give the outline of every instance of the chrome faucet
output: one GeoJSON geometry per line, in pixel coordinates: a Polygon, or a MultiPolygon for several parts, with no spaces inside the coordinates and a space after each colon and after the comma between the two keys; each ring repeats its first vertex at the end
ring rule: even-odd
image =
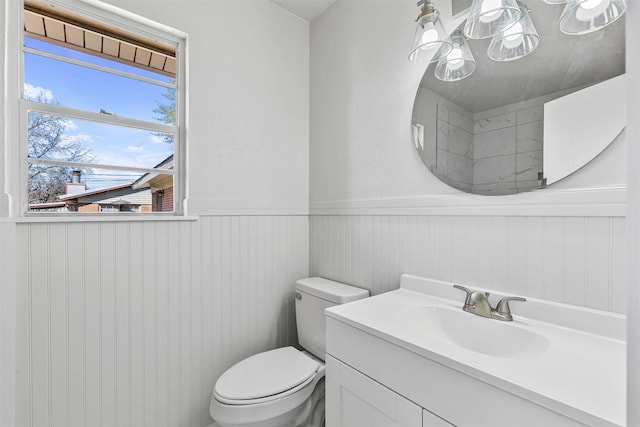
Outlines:
{"type": "Polygon", "coordinates": [[[463,286],[455,284],[454,288],[462,290],[466,292],[466,297],[463,310],[470,313],[484,317],[505,321],[512,321],[513,319],[510,310],[509,301],[526,301],[526,299],[521,297],[505,297],[500,300],[495,308],[492,308],[488,299],[489,293],[469,289],[463,286]]]}

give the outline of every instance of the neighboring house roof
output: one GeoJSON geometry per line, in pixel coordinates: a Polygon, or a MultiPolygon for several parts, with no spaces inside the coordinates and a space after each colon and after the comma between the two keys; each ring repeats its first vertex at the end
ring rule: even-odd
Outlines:
{"type": "Polygon", "coordinates": [[[90,196],[122,189],[130,188],[132,184],[128,183],[129,184],[124,184],[116,186],[104,188],[96,190],[88,190],[86,191],[58,196],[59,199],[64,201],[84,197],[90,196]]]}
{"type": "MultiPolygon", "coordinates": [[[[150,185],[157,182],[170,179],[171,187],[173,182],[172,176],[161,172],[157,173],[146,173],[132,183],[123,184],[115,186],[92,190],[80,191],[75,193],[58,196],[58,199],[63,203],[75,200],[77,202],[84,203],[123,204],[123,200],[130,204],[151,204],[151,192],[150,185]]],[[[173,169],[173,154],[172,154],[153,168],[173,169]]]]}
{"type": "Polygon", "coordinates": [[[151,190],[148,188],[136,189],[132,189],[130,184],[123,187],[112,187],[106,191],[87,192],[82,194],[76,194],[71,197],[65,195],[65,202],[75,201],[81,204],[96,204],[119,205],[127,204],[134,205],[150,205],[152,201],[151,198],[151,190]]]}
{"type": "Polygon", "coordinates": [[[29,209],[43,209],[60,208],[64,207],[67,205],[63,202],[51,202],[49,203],[37,203],[29,204],[29,209]]]}
{"type": "MultiPolygon", "coordinates": [[[[131,186],[133,189],[137,189],[150,186],[155,183],[159,181],[171,178],[173,176],[165,174],[161,172],[153,173],[147,173],[142,176],[135,181],[131,186]],[[156,178],[160,177],[160,179],[156,178]]],[[[174,165],[173,163],[174,155],[172,154],[165,159],[153,168],[173,169],[174,165]]]]}

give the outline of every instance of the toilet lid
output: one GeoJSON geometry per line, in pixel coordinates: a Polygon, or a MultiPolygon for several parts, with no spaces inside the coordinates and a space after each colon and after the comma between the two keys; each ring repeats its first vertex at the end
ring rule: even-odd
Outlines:
{"type": "Polygon", "coordinates": [[[279,394],[297,386],[312,377],[318,369],[321,364],[292,347],[284,347],[254,355],[239,362],[227,370],[217,381],[215,387],[216,394],[224,399],[235,400],[243,400],[256,399],[279,394]]]}

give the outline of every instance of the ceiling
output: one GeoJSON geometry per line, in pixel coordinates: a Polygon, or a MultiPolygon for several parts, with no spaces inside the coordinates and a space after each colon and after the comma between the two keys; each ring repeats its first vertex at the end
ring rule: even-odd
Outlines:
{"type": "Polygon", "coordinates": [[[565,5],[549,5],[537,0],[530,0],[526,2],[540,37],[539,47],[532,53],[521,59],[508,62],[498,62],[490,60],[486,53],[490,40],[471,40],[469,44],[476,61],[476,70],[470,77],[456,82],[442,82],[434,77],[435,64],[431,64],[426,71],[421,84],[473,113],[481,112],[533,98],[597,83],[619,75],[625,72],[625,19],[621,18],[613,24],[601,30],[588,34],[577,36],[565,35],[558,30],[558,20],[565,5]]]}
{"type": "Polygon", "coordinates": [[[297,16],[309,22],[313,21],[318,16],[331,6],[336,0],[270,0],[297,16]]]}

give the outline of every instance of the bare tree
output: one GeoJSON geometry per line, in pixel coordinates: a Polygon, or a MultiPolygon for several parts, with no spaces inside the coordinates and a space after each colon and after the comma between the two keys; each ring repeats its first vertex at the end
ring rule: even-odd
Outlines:
{"type": "MultiPolygon", "coordinates": [[[[62,117],[39,113],[29,113],[27,129],[28,137],[28,157],[34,159],[43,159],[90,163],[95,159],[94,154],[81,141],[66,134],[70,122],[62,117]]],[[[28,163],[28,179],[29,203],[44,203],[57,201],[57,197],[65,193],[65,184],[71,181],[72,168],[42,164],[28,163]]],[[[44,103],[52,103],[50,100],[40,95],[29,100],[44,103]]]]}

